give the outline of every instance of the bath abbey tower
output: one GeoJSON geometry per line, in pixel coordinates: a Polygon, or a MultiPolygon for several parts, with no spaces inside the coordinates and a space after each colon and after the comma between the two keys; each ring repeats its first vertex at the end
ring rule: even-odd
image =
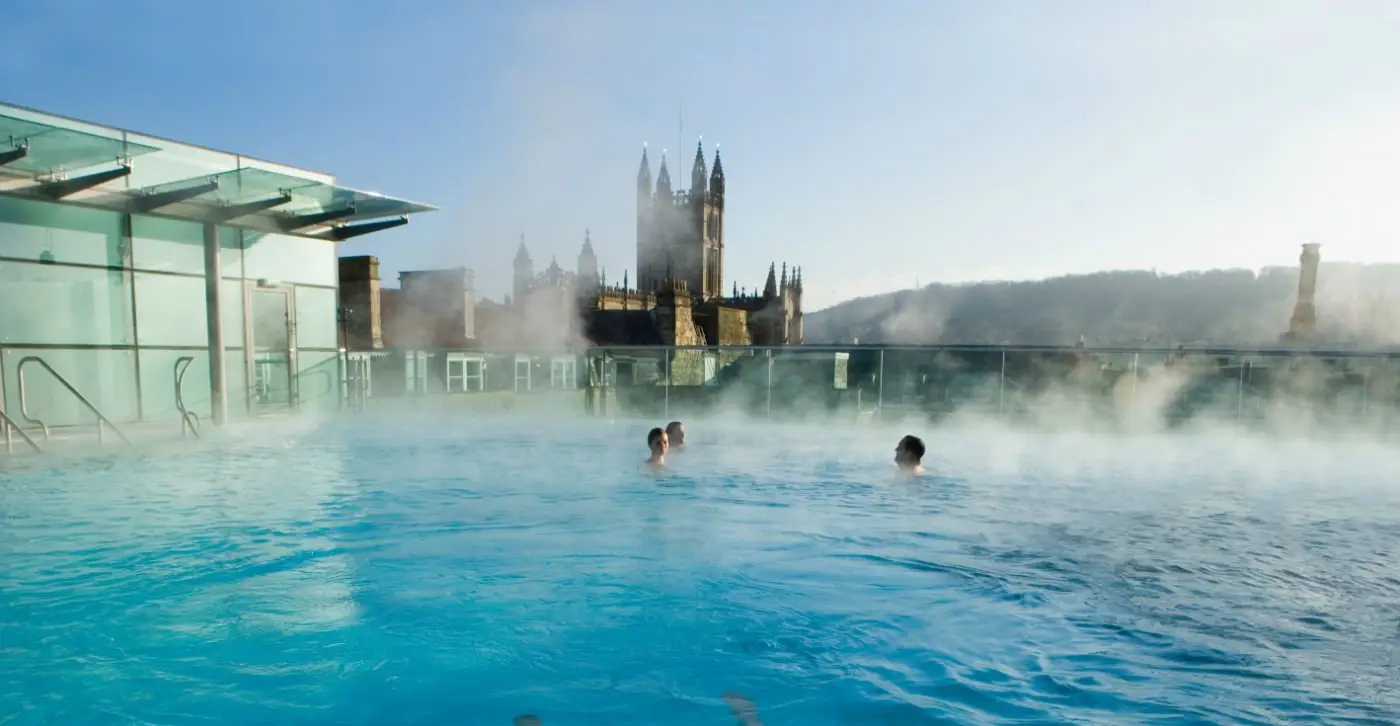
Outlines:
{"type": "Polygon", "coordinates": [[[498,333],[509,329],[515,339],[497,344],[546,345],[557,335],[537,324],[572,307],[581,319],[584,338],[592,345],[800,345],[803,339],[802,278],[799,268],[770,264],[763,287],[743,290],[733,281],[726,295],[724,262],[726,189],[725,171],[718,151],[709,166],[702,145],[697,145],[687,190],[675,190],[664,153],[653,178],[649,154],[644,148],[636,181],[636,267],[631,273],[624,271],[621,282],[610,282],[605,270],[600,269],[591,237],[587,232],[574,271],[567,271],[554,260],[539,274],[523,238],[516,253],[512,301],[507,306],[516,321],[494,326],[498,333]]]}
{"type": "Polygon", "coordinates": [[[707,169],[702,147],[697,145],[688,190],[674,191],[666,161],[663,155],[653,190],[648,154],[644,148],[637,180],[637,248],[636,269],[641,289],[652,289],[668,279],[684,281],[700,298],[708,300],[722,297],[724,202],[725,180],[722,162],[717,149],[712,172],[707,169]]]}

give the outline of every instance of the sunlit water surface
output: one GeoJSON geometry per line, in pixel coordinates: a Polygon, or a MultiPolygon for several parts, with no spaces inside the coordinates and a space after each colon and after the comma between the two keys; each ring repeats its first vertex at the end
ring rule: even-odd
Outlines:
{"type": "Polygon", "coordinates": [[[0,470],[0,724],[509,724],[518,713],[537,713],[546,725],[732,723],[720,694],[745,692],[767,724],[1098,723],[1392,723],[1400,718],[1400,565],[1400,457],[1378,446],[1259,441],[1225,437],[1119,438],[974,432],[929,434],[928,479],[898,482],[888,469],[896,432],[870,428],[689,425],[692,444],[660,479],[638,472],[647,423],[550,424],[413,417],[298,425],[180,449],[0,470]]]}

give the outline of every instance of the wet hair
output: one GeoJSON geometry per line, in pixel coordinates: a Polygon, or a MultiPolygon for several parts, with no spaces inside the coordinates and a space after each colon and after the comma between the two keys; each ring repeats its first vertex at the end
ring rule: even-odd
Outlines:
{"type": "Polygon", "coordinates": [[[683,424],[679,421],[672,421],[665,428],[666,433],[670,436],[683,429],[683,424]]]}
{"type": "Polygon", "coordinates": [[[647,444],[649,448],[655,444],[666,432],[661,428],[657,427],[650,430],[647,436],[647,444]]]}
{"type": "Polygon", "coordinates": [[[899,443],[899,447],[910,454],[915,461],[920,461],[925,453],[925,444],[920,438],[911,434],[902,438],[899,443]]]}

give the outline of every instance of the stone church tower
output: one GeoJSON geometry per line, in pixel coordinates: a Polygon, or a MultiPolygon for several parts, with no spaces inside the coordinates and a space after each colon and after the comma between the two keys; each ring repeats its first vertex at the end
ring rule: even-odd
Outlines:
{"type": "Polygon", "coordinates": [[[716,150],[713,169],[707,168],[702,144],[698,144],[691,171],[690,190],[674,191],[664,152],[653,191],[648,155],[644,148],[637,180],[637,289],[648,292],[659,289],[663,283],[672,280],[683,281],[694,296],[705,301],[723,297],[724,209],[725,179],[720,155],[716,150]]]}

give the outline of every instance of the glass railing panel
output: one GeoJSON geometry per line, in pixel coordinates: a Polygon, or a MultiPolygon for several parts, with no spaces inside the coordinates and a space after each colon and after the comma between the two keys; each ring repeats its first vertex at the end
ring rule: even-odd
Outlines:
{"type": "Polygon", "coordinates": [[[855,421],[936,421],[983,418],[1045,426],[1125,426],[1136,429],[1183,426],[1192,422],[1303,422],[1320,426],[1365,420],[1369,426],[1389,425],[1400,405],[1400,361],[1388,353],[1208,349],[1101,350],[1081,348],[962,346],[888,347],[837,346],[765,347],[752,346],[675,348],[625,346],[562,351],[442,350],[348,352],[358,358],[353,370],[367,400],[402,397],[453,398],[456,409],[492,411],[540,408],[598,416],[658,419],[724,413],[785,420],[833,417],[855,421]]]}
{"type": "Polygon", "coordinates": [[[605,359],[607,387],[607,410],[615,417],[663,418],[669,415],[670,407],[672,350],[659,348],[626,347],[603,350],[599,355],[605,359]]]}

